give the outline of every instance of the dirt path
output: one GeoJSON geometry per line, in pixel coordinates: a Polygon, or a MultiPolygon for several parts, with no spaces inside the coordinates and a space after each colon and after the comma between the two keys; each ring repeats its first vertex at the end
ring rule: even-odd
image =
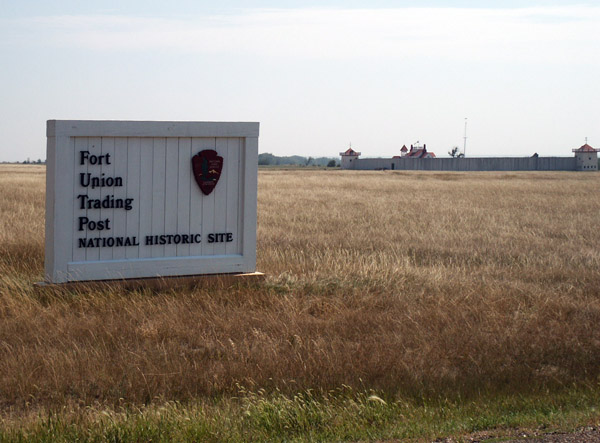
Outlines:
{"type": "Polygon", "coordinates": [[[452,438],[440,440],[436,440],[436,442],[443,443],[468,442],[479,442],[483,443],[487,442],[518,443],[530,443],[534,442],[555,443],[600,443],[600,428],[596,427],[587,427],[578,430],[572,433],[545,433],[540,430],[533,431],[527,430],[521,430],[515,431],[513,435],[503,436],[496,435],[492,432],[484,432],[473,434],[470,436],[459,438],[452,438]]]}

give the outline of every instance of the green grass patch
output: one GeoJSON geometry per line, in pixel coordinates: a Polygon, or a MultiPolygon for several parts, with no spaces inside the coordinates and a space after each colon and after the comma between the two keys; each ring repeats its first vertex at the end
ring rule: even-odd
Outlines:
{"type": "Polygon", "coordinates": [[[557,393],[548,392],[534,395],[485,397],[463,401],[459,399],[390,399],[373,392],[356,392],[347,387],[332,392],[316,394],[310,390],[290,397],[279,393],[251,392],[241,389],[239,396],[186,403],[165,402],[159,406],[155,404],[139,408],[129,406],[107,409],[86,407],[28,415],[23,413],[10,417],[4,417],[0,423],[0,442],[25,441],[112,441],[117,442],[140,441],[340,441],[400,439],[405,440],[429,440],[450,436],[458,437],[485,430],[498,437],[509,435],[514,428],[542,429],[546,431],[570,431],[581,426],[600,423],[600,391],[596,389],[574,389],[557,393]]]}

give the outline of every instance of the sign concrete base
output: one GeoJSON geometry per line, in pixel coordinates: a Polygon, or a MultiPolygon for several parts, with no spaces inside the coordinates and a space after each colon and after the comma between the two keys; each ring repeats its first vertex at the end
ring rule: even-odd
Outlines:
{"type": "Polygon", "coordinates": [[[265,278],[265,274],[260,272],[246,273],[217,274],[207,275],[196,275],[180,277],[161,277],[130,279],[122,279],[95,281],[83,281],[59,283],[38,282],[34,285],[37,291],[51,290],[68,291],[72,290],[79,291],[99,290],[122,289],[127,290],[148,289],[158,291],[162,290],[181,289],[197,287],[200,288],[221,289],[236,286],[246,286],[263,282],[265,278]]]}

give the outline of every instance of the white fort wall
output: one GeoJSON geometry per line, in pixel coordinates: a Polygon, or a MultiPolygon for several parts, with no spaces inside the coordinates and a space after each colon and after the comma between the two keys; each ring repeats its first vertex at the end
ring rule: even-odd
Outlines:
{"type": "Polygon", "coordinates": [[[377,158],[353,159],[348,168],[342,169],[365,170],[378,170],[382,169],[393,170],[421,170],[444,171],[530,171],[534,170],[551,171],[555,170],[572,171],[576,170],[576,162],[574,157],[528,157],[518,158],[501,157],[497,158],[431,158],[427,159],[405,158],[377,158]]]}
{"type": "Polygon", "coordinates": [[[46,279],[51,282],[241,272],[254,272],[256,261],[256,199],[257,185],[258,123],[50,121],[47,128],[48,144],[46,223],[46,279]],[[214,150],[223,158],[221,176],[210,195],[204,195],[195,180],[191,162],[193,156],[202,150],[214,150]]]}

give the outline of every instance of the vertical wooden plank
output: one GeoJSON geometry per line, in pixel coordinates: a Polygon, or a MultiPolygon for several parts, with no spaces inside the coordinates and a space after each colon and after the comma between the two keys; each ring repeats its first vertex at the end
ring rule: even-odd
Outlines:
{"type": "MultiPolygon", "coordinates": [[[[219,156],[223,157],[223,169],[219,180],[212,194],[214,194],[214,204],[213,225],[215,233],[224,233],[228,232],[226,228],[227,200],[227,185],[230,165],[228,163],[228,149],[227,138],[221,137],[215,139],[215,149],[219,156]]],[[[213,255],[224,255],[226,251],[227,242],[221,241],[213,244],[213,255]]]]}
{"type": "Polygon", "coordinates": [[[241,231],[238,218],[239,210],[239,191],[238,180],[241,181],[240,172],[240,147],[241,143],[239,138],[227,138],[228,147],[227,158],[228,170],[227,181],[226,224],[226,231],[232,233],[234,241],[227,244],[225,253],[229,255],[241,253],[241,231]]]}
{"type": "Polygon", "coordinates": [[[81,186],[81,179],[86,177],[88,170],[87,164],[81,165],[81,152],[88,150],[88,137],[74,137],[74,150],[73,161],[74,181],[74,198],[72,224],[72,229],[75,234],[73,244],[73,261],[84,261],[86,258],[86,248],[79,248],[79,239],[86,239],[85,232],[78,232],[79,217],[88,217],[87,203],[86,199],[87,193],[87,188],[81,186]]]}
{"type": "MultiPolygon", "coordinates": [[[[45,229],[45,260],[44,265],[45,281],[54,281],[55,277],[54,255],[55,251],[54,241],[55,225],[55,200],[56,160],[56,137],[48,135],[47,140],[46,171],[45,229]]],[[[54,122],[47,121],[47,131],[53,131],[54,122]]]]}
{"type": "MultiPolygon", "coordinates": [[[[101,176],[101,165],[92,165],[87,162],[87,173],[89,173],[89,183],[86,189],[87,193],[89,199],[101,199],[101,188],[97,187],[92,189],[91,184],[91,178],[101,176]]],[[[98,156],[102,155],[102,141],[101,137],[89,137],[88,150],[90,156],[94,155],[98,156]]],[[[86,261],[90,261],[99,260],[100,256],[100,247],[91,247],[86,249],[86,261]]],[[[84,228],[84,231],[79,231],[78,234],[83,237],[84,235],[88,240],[101,237],[98,231],[91,231],[84,228]]],[[[88,209],[87,216],[91,221],[97,221],[101,219],[101,209],[88,209]]]]}
{"type": "Polygon", "coordinates": [[[52,180],[54,193],[50,200],[50,205],[53,209],[51,212],[53,227],[51,231],[53,245],[53,250],[50,274],[53,282],[64,282],[68,280],[67,265],[72,259],[73,231],[64,228],[64,223],[71,223],[69,219],[73,212],[73,201],[71,197],[74,190],[75,173],[72,167],[74,151],[74,139],[67,136],[55,136],[48,146],[49,153],[53,151],[52,157],[54,158],[52,180]]]}
{"type": "MultiPolygon", "coordinates": [[[[166,138],[157,136],[154,140],[154,147],[152,171],[152,199],[154,200],[152,210],[152,235],[156,235],[160,236],[165,234],[165,219],[164,215],[165,211],[165,189],[166,145],[166,138]]],[[[157,244],[152,245],[152,257],[160,257],[164,255],[165,245],[157,244]]]]}
{"type": "Polygon", "coordinates": [[[244,221],[243,252],[245,268],[244,272],[252,272],[256,270],[256,231],[257,209],[257,178],[258,156],[258,137],[246,137],[245,141],[244,182],[244,221]]]}
{"type": "MultiPolygon", "coordinates": [[[[115,186],[112,188],[115,201],[115,208],[113,212],[113,228],[109,232],[112,237],[125,239],[127,232],[127,216],[125,207],[127,196],[127,151],[128,147],[127,142],[127,138],[123,137],[116,137],[114,140],[114,166],[113,175],[116,180],[121,180],[123,186],[115,186]],[[116,207],[120,205],[121,200],[123,203],[122,207],[116,207]]],[[[126,258],[126,247],[115,245],[112,249],[112,259],[122,259],[126,258]]]]}
{"type": "Polygon", "coordinates": [[[243,256],[244,224],[244,201],[245,177],[247,172],[246,163],[246,138],[239,138],[239,163],[238,186],[237,192],[238,198],[237,206],[238,210],[238,239],[236,243],[237,249],[243,256]]]}
{"type": "MultiPolygon", "coordinates": [[[[191,178],[190,182],[189,219],[189,226],[190,234],[201,234],[201,243],[195,243],[190,245],[189,252],[189,256],[200,256],[202,253],[202,245],[206,240],[203,229],[203,195],[198,185],[196,184],[195,179],[191,178]]],[[[191,158],[207,147],[207,143],[206,139],[196,137],[191,139],[191,152],[190,162],[188,166],[191,175],[191,170],[192,166],[191,162],[191,158]]]]}
{"type": "Polygon", "coordinates": [[[139,200],[139,229],[140,241],[139,258],[146,258],[152,256],[152,247],[147,245],[144,237],[152,235],[152,217],[153,207],[152,188],[153,152],[154,150],[152,138],[142,138],[140,145],[140,180],[139,191],[140,195],[139,200]]]}
{"type": "MultiPolygon", "coordinates": [[[[214,255],[214,243],[209,243],[208,239],[209,235],[215,232],[214,221],[215,199],[215,190],[208,195],[204,195],[200,191],[200,195],[202,207],[202,241],[201,256],[214,255]]],[[[201,138],[201,150],[208,149],[216,150],[215,149],[216,138],[201,138]]]]}
{"type": "MultiPolygon", "coordinates": [[[[141,141],[139,137],[129,137],[127,140],[128,149],[127,150],[127,197],[133,199],[132,204],[132,209],[126,212],[126,227],[127,237],[135,237],[137,242],[141,245],[142,239],[142,233],[139,231],[140,227],[140,162],[141,141]]],[[[140,250],[140,246],[131,246],[126,248],[125,253],[126,258],[139,258],[140,250]]]]}
{"type": "MultiPolygon", "coordinates": [[[[164,233],[169,235],[180,234],[177,230],[178,202],[178,178],[179,156],[178,138],[171,137],[166,139],[165,168],[166,173],[165,180],[165,199],[164,222],[164,233]]],[[[164,246],[164,257],[175,257],[177,254],[177,246],[173,243],[164,246]]]]}
{"type": "MultiPolygon", "coordinates": [[[[192,182],[191,165],[192,152],[191,150],[192,142],[191,138],[180,138],[178,148],[179,152],[178,163],[178,170],[177,177],[178,181],[177,206],[177,232],[181,234],[187,234],[191,235],[195,234],[190,227],[190,199],[191,187],[196,185],[192,182]]],[[[179,244],[177,247],[177,256],[190,256],[190,244],[179,244]]]]}
{"type": "MultiPolygon", "coordinates": [[[[103,158],[102,165],[100,165],[100,178],[114,177],[115,157],[115,137],[102,137],[102,152],[103,158]],[[107,161],[107,155],[110,156],[107,161]]],[[[100,211],[100,220],[105,221],[109,220],[109,229],[98,231],[98,236],[106,238],[114,235],[115,224],[114,223],[114,209],[103,207],[100,211]]],[[[100,247],[100,260],[109,260],[113,258],[113,247],[100,247]]],[[[101,186],[100,191],[102,201],[106,198],[110,199],[114,192],[114,187],[101,186]]]]}

